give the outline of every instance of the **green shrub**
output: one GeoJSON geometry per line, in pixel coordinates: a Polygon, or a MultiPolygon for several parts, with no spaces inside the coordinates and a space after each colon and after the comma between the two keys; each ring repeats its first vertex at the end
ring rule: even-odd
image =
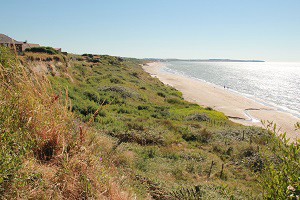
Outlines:
{"type": "Polygon", "coordinates": [[[100,98],[98,93],[92,90],[87,90],[85,91],[84,91],[83,95],[88,99],[91,101],[98,102],[99,104],[99,100],[100,98]]]}
{"type": "Polygon", "coordinates": [[[180,156],[175,152],[168,152],[164,154],[163,157],[166,158],[173,160],[179,160],[180,158],[180,156]]]}
{"type": "Polygon", "coordinates": [[[89,115],[90,114],[94,114],[98,108],[99,107],[94,101],[86,100],[84,101],[78,102],[74,102],[74,104],[72,108],[73,111],[77,111],[81,114],[85,116],[89,115]]]}
{"type": "Polygon", "coordinates": [[[123,113],[130,114],[131,112],[132,111],[124,107],[120,107],[122,108],[119,108],[117,112],[123,114],[123,113]]]}
{"type": "Polygon", "coordinates": [[[138,78],[138,73],[136,72],[132,72],[131,75],[137,78],[138,78]]]}
{"type": "Polygon", "coordinates": [[[171,104],[183,104],[183,103],[180,99],[176,98],[170,98],[166,99],[167,102],[171,104]]]}
{"type": "Polygon", "coordinates": [[[143,123],[127,123],[127,126],[129,130],[133,130],[144,131],[145,129],[143,123]]]}
{"type": "Polygon", "coordinates": [[[176,90],[176,91],[171,92],[170,95],[171,95],[181,98],[182,97],[182,93],[181,92],[176,90]]]}
{"type": "Polygon", "coordinates": [[[18,64],[16,61],[15,57],[11,50],[8,48],[2,48],[0,45],[0,64],[6,69],[12,70],[11,67],[11,65],[15,65],[18,64]]]}
{"type": "Polygon", "coordinates": [[[113,92],[117,94],[123,98],[125,99],[128,98],[132,98],[136,95],[134,93],[130,92],[131,91],[127,88],[120,86],[107,86],[109,87],[100,88],[102,91],[107,92],[113,92]]]}
{"type": "Polygon", "coordinates": [[[187,121],[200,121],[198,122],[204,121],[208,121],[211,119],[205,114],[196,114],[188,116],[185,118],[187,121]]]}
{"type": "Polygon", "coordinates": [[[149,108],[149,106],[141,105],[140,104],[137,108],[139,109],[137,110],[148,110],[149,108]]]}
{"type": "Polygon", "coordinates": [[[213,111],[213,108],[209,107],[206,107],[205,110],[213,111]]]}
{"type": "MultiPolygon", "coordinates": [[[[268,145],[271,154],[262,153],[264,159],[266,159],[263,170],[260,176],[261,183],[264,189],[266,199],[300,199],[300,140],[292,143],[289,142],[289,139],[286,139],[286,133],[282,134],[278,137],[276,135],[276,124],[273,130],[269,131],[271,138],[268,145]]],[[[273,127],[272,123],[267,126],[269,127],[273,127]]]]}
{"type": "Polygon", "coordinates": [[[53,55],[55,54],[59,54],[59,52],[53,48],[51,47],[31,47],[33,48],[28,48],[24,51],[28,52],[41,53],[45,53],[53,55]]]}
{"type": "Polygon", "coordinates": [[[117,78],[111,78],[110,81],[112,83],[119,84],[123,82],[119,79],[117,78]]]}
{"type": "Polygon", "coordinates": [[[212,133],[206,130],[206,128],[203,129],[195,132],[187,131],[183,134],[182,138],[186,140],[187,141],[197,141],[203,143],[207,143],[211,140],[212,136],[212,133]]]}
{"type": "Polygon", "coordinates": [[[147,148],[143,150],[142,151],[141,153],[144,160],[149,159],[151,159],[157,156],[158,152],[158,149],[155,147],[149,147],[151,148],[147,148]]]}
{"type": "Polygon", "coordinates": [[[166,96],[166,94],[162,92],[158,92],[157,95],[162,97],[165,98],[166,96]]]}
{"type": "Polygon", "coordinates": [[[171,172],[175,179],[181,181],[181,180],[185,181],[188,179],[186,178],[188,177],[184,176],[183,169],[181,167],[177,166],[171,170],[171,172]]]}

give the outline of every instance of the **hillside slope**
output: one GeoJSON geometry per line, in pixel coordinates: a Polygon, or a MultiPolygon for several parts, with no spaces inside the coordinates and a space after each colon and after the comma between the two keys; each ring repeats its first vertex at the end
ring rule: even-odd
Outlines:
{"type": "MultiPolygon", "coordinates": [[[[3,199],[19,198],[64,199],[224,199],[232,198],[239,199],[259,199],[263,197],[263,187],[271,191],[268,187],[270,177],[264,174],[271,171],[265,166],[277,160],[270,149],[274,143],[279,143],[270,132],[259,128],[241,126],[230,121],[222,113],[190,103],[184,100],[181,93],[173,88],[165,85],[142,70],[141,66],[146,61],[88,54],[82,56],[76,55],[63,56],[58,60],[53,60],[53,55],[41,54],[26,54],[20,58],[23,65],[5,49],[1,49],[0,59],[1,67],[0,115],[1,147],[1,187],[0,194],[3,199]],[[50,66],[47,70],[32,70],[38,66],[50,66]],[[270,155],[270,161],[265,158],[270,155]]],[[[285,191],[289,184],[297,189],[293,178],[299,176],[299,165],[291,164],[294,174],[285,176],[293,181],[278,182],[285,191]]],[[[298,147],[298,151],[292,149],[295,161],[299,160],[298,147]]],[[[279,186],[274,194],[278,196],[279,186]]]]}
{"type": "MultiPolygon", "coordinates": [[[[68,87],[68,96],[72,101],[72,109],[82,120],[87,122],[101,104],[105,105],[98,113],[94,120],[94,127],[106,134],[119,140],[113,149],[120,157],[116,164],[118,168],[124,170],[126,175],[130,174],[132,181],[132,187],[139,188],[140,195],[145,195],[145,191],[155,198],[167,196],[170,192],[201,185],[209,197],[226,198],[226,190],[230,191],[243,198],[251,193],[260,194],[260,189],[254,172],[261,169],[261,159],[258,152],[259,145],[264,144],[267,139],[266,132],[261,129],[252,127],[245,127],[231,122],[221,113],[184,101],[180,92],[162,83],[143,71],[140,65],[144,61],[130,60],[108,56],[98,56],[89,55],[85,56],[73,56],[68,74],[73,77],[73,81],[58,76],[50,77],[52,84],[57,91],[61,91],[68,87]],[[223,187],[225,193],[219,194],[214,191],[222,191],[223,187]],[[213,163],[209,179],[208,176],[212,161],[213,163]],[[222,164],[224,168],[221,176],[222,164]]],[[[110,158],[102,156],[105,160],[110,158]]]]}

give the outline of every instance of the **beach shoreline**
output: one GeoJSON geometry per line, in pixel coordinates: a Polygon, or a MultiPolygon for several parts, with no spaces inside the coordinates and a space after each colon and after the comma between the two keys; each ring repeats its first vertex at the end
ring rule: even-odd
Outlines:
{"type": "Polygon", "coordinates": [[[300,139],[300,130],[295,130],[294,124],[300,121],[300,119],[288,113],[279,111],[270,106],[264,105],[254,100],[235,93],[221,87],[218,87],[206,82],[181,75],[171,73],[161,70],[164,66],[163,63],[157,62],[153,62],[143,66],[143,69],[151,75],[151,76],[156,77],[165,84],[169,85],[182,92],[185,100],[198,104],[204,107],[211,107],[216,110],[224,113],[231,121],[248,126],[255,126],[264,127],[260,120],[267,121],[273,121],[279,129],[280,133],[286,132],[286,136],[292,140],[300,139]]]}

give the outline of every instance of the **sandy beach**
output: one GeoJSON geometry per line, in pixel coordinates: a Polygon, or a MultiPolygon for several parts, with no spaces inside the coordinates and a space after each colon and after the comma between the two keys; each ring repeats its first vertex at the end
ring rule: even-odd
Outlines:
{"type": "Polygon", "coordinates": [[[144,70],[153,76],[159,78],[164,83],[174,87],[183,93],[183,97],[188,101],[193,102],[205,107],[209,106],[218,111],[222,112],[234,122],[250,126],[263,126],[261,120],[272,121],[280,128],[280,132],[287,132],[287,137],[293,140],[300,137],[300,130],[295,130],[294,124],[300,121],[300,119],[288,113],[278,111],[271,107],[266,106],[255,101],[237,94],[231,91],[208,83],[183,76],[170,73],[161,70],[163,66],[163,63],[155,62],[147,65],[143,66],[144,70]]]}

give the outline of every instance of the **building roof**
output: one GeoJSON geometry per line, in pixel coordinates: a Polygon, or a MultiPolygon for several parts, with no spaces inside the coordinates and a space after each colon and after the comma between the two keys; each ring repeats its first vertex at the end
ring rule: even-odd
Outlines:
{"type": "Polygon", "coordinates": [[[0,45],[2,43],[6,43],[10,44],[14,43],[15,44],[24,44],[21,42],[19,42],[3,34],[0,34],[0,45]]]}
{"type": "Polygon", "coordinates": [[[37,44],[23,43],[22,47],[22,51],[23,51],[28,48],[37,47],[41,47],[39,46],[41,45],[37,44]]]}

